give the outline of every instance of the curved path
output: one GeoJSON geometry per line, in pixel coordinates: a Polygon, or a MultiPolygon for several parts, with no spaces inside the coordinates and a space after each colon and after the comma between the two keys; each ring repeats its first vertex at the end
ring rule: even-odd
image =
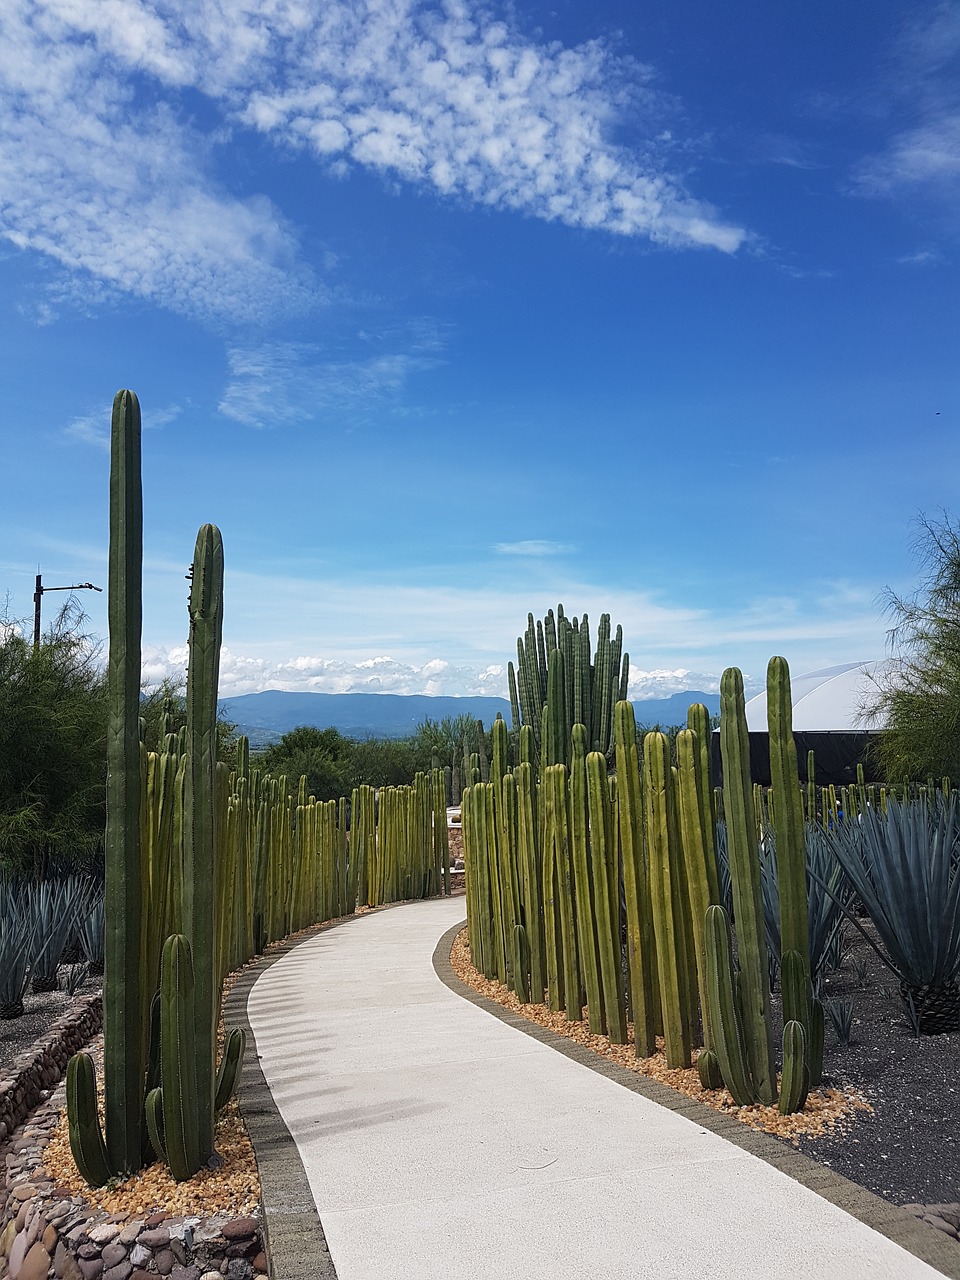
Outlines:
{"type": "Polygon", "coordinates": [[[280,1123],[252,1065],[245,1075],[241,1099],[261,1164],[274,1280],[336,1275],[341,1280],[575,1280],[682,1280],[695,1276],[805,1280],[916,1280],[950,1274],[953,1246],[907,1215],[765,1137],[610,1064],[538,1029],[529,1034],[444,983],[452,980],[437,943],[464,915],[463,897],[415,903],[346,920],[298,942],[247,983],[247,1010],[259,1063],[280,1123]],[[875,1230],[838,1205],[874,1221],[875,1230]]]}

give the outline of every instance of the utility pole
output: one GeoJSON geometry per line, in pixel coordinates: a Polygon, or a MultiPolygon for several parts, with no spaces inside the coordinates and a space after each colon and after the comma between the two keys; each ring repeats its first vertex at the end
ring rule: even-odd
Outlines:
{"type": "Polygon", "coordinates": [[[35,581],[34,608],[34,628],[33,645],[35,653],[39,648],[41,635],[41,604],[43,592],[58,591],[73,591],[81,589],[90,589],[101,593],[102,589],[89,582],[70,586],[46,587],[42,586],[42,576],[38,571],[35,581]]]}

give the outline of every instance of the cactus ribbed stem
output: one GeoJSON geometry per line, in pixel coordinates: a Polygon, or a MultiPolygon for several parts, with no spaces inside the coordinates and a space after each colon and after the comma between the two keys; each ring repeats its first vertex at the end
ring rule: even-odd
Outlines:
{"type": "Polygon", "coordinates": [[[217,923],[216,918],[217,879],[216,842],[216,727],[223,598],[223,547],[220,531],[208,523],[199,529],[193,561],[189,607],[190,619],[189,656],[186,699],[189,743],[184,854],[183,930],[191,948],[195,986],[195,1035],[198,1141],[203,1161],[213,1153],[214,1131],[214,1072],[216,1057],[216,1032],[220,1003],[220,976],[216,960],[217,923]]]}
{"type": "Polygon", "coordinates": [[[746,723],[742,675],[737,668],[728,668],[721,677],[721,718],[720,727],[728,849],[740,961],[743,1028],[753,1084],[757,1099],[767,1106],[776,1100],[776,1076],[771,1023],[769,1015],[769,976],[756,835],[756,815],[750,771],[749,737],[746,723]]]}
{"type": "Polygon", "coordinates": [[[141,930],[144,910],[140,846],[141,754],[139,730],[141,665],[142,551],[141,421],[138,399],[131,391],[119,391],[114,399],[111,432],[109,580],[108,590],[109,650],[108,662],[107,815],[105,842],[105,931],[104,1020],[105,1133],[109,1166],[114,1173],[134,1172],[141,1166],[143,1143],[143,1111],[149,993],[141,966],[141,930]]]}
{"type": "Polygon", "coordinates": [[[691,1045],[687,1012],[685,936],[682,915],[684,909],[677,874],[678,851],[673,847],[675,828],[671,809],[673,801],[669,742],[663,734],[651,731],[644,739],[644,794],[648,855],[666,1055],[669,1067],[690,1067],[691,1045]]]}
{"type": "Polygon", "coordinates": [[[640,768],[633,707],[629,702],[619,701],[615,709],[615,724],[618,826],[622,856],[630,988],[630,1007],[634,1022],[635,1051],[638,1057],[649,1057],[656,1051],[653,972],[657,964],[649,892],[643,848],[642,801],[640,790],[640,768]]]}

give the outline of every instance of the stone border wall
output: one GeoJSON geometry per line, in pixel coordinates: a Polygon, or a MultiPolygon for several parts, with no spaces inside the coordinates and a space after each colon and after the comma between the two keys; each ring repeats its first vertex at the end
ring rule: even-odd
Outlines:
{"type": "Polygon", "coordinates": [[[59,1123],[66,1102],[62,1079],[68,1060],[102,1028],[102,1002],[99,995],[83,998],[54,1023],[46,1037],[16,1059],[0,1086],[0,1150],[5,1158],[5,1181],[0,1190],[0,1274],[16,1280],[144,1280],[165,1275],[174,1280],[265,1280],[267,1269],[259,1217],[168,1217],[162,1213],[143,1220],[110,1215],[53,1183],[43,1168],[43,1149],[59,1123]]]}
{"type": "Polygon", "coordinates": [[[0,1145],[23,1123],[34,1108],[49,1097],[50,1092],[64,1076],[68,1059],[102,1029],[103,1019],[102,997],[98,994],[80,998],[53,1024],[45,1037],[16,1058],[0,1082],[0,1145]]]}

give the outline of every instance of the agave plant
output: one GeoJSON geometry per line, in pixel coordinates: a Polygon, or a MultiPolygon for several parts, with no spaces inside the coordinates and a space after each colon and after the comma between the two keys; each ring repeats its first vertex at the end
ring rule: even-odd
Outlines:
{"type": "Polygon", "coordinates": [[[33,991],[48,992],[58,989],[58,970],[65,948],[75,933],[78,917],[86,905],[88,893],[86,884],[80,877],[71,876],[62,879],[42,881],[24,886],[24,905],[27,918],[31,921],[36,946],[31,961],[33,991]]]}
{"type": "MultiPolygon", "coordinates": [[[[842,934],[846,917],[855,895],[854,887],[837,858],[829,840],[821,827],[808,823],[805,829],[805,851],[807,871],[808,921],[811,981],[817,991],[826,970],[838,967],[843,953],[842,934]]],[[[764,913],[769,951],[778,963],[781,952],[779,892],[775,851],[775,833],[768,828],[761,843],[761,866],[764,913]]]]}
{"type": "Polygon", "coordinates": [[[89,905],[78,922],[78,933],[81,951],[92,975],[102,975],[104,971],[104,897],[102,889],[89,905]]]}
{"type": "Polygon", "coordinates": [[[960,834],[956,794],[948,803],[931,806],[925,797],[905,803],[888,798],[886,813],[867,808],[856,823],[839,825],[829,834],[834,850],[879,935],[882,949],[865,933],[882,960],[896,974],[909,1021],[917,1034],[935,1034],[960,1028],[960,834]]]}
{"type": "Polygon", "coordinates": [[[19,915],[16,909],[8,903],[4,912],[0,917],[0,1019],[6,1020],[21,1016],[24,1012],[24,997],[30,978],[30,956],[32,948],[32,935],[28,925],[19,915]]]}

